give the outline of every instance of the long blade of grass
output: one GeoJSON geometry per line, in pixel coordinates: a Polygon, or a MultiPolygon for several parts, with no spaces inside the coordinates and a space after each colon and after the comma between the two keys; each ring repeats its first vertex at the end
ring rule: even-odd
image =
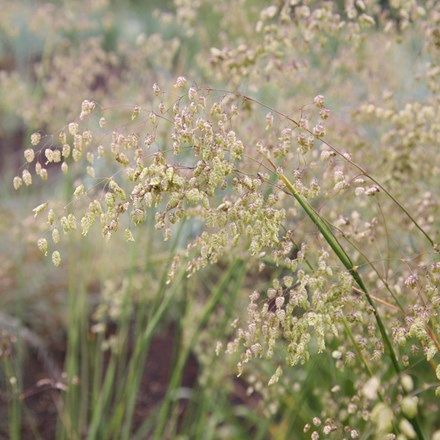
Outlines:
{"type": "MultiPolygon", "coordinates": [[[[370,295],[359,273],[344,249],[326,223],[303,196],[298,192],[294,186],[285,175],[281,173],[277,173],[280,179],[283,183],[290,194],[295,198],[318,229],[326,241],[349,272],[356,283],[364,294],[368,302],[371,307],[383,341],[389,353],[390,358],[396,374],[400,377],[402,369],[399,363],[390,339],[377,308],[370,295]]],[[[417,419],[412,419],[413,426],[419,438],[423,439],[424,437],[417,419]]]]}
{"type": "Polygon", "coordinates": [[[159,417],[153,437],[153,439],[159,439],[163,438],[163,434],[168,416],[173,394],[175,390],[180,382],[184,367],[187,359],[200,331],[206,324],[211,314],[223,295],[231,280],[237,277],[240,279],[239,273],[244,269],[244,263],[240,260],[235,260],[230,266],[228,270],[212,293],[209,300],[203,309],[201,317],[194,330],[187,346],[182,349],[170,380],[169,386],[159,413],[159,417]]]}

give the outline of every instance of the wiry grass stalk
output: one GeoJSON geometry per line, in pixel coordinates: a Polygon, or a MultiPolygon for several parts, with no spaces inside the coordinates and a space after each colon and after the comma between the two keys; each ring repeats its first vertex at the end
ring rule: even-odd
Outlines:
{"type": "Polygon", "coordinates": [[[169,414],[169,412],[175,390],[179,386],[186,362],[202,328],[205,326],[214,309],[219,302],[222,296],[228,288],[231,281],[236,280],[235,290],[239,288],[241,284],[241,274],[244,268],[243,260],[236,260],[230,265],[229,269],[220,281],[212,293],[209,300],[203,309],[201,317],[193,331],[188,344],[180,349],[178,358],[170,379],[169,386],[160,410],[158,417],[158,421],[152,438],[158,440],[163,438],[163,434],[169,414]]]}
{"type": "Polygon", "coordinates": [[[178,229],[168,256],[155,297],[157,303],[154,307],[154,314],[150,315],[145,323],[144,319],[147,314],[143,307],[139,310],[141,314],[138,318],[139,329],[143,329],[135,336],[136,343],[134,352],[127,367],[128,375],[128,379],[124,386],[125,391],[123,395],[119,400],[119,406],[123,407],[125,411],[120,437],[122,439],[129,439],[131,435],[131,431],[136,401],[143,372],[143,366],[146,360],[153,335],[157,329],[163,316],[171,305],[173,300],[178,292],[178,287],[184,275],[183,269],[178,274],[174,288],[164,297],[167,290],[167,280],[169,275],[169,271],[181,237],[184,231],[184,223],[182,223],[178,229]]]}
{"type": "MultiPolygon", "coordinates": [[[[306,132],[320,141],[336,154],[374,183],[392,200],[414,225],[424,236],[435,250],[438,251],[438,246],[427,232],[422,227],[400,201],[388,190],[384,186],[379,180],[366,171],[367,170],[361,166],[326,140],[319,136],[317,137],[309,128],[303,128],[306,132]]],[[[252,102],[266,109],[283,118],[293,124],[298,128],[300,127],[300,123],[296,120],[287,114],[275,109],[268,105],[252,97],[242,94],[237,91],[233,91],[209,87],[205,87],[205,90],[224,93],[238,97],[246,101],[252,102]]]]}
{"type": "MultiPolygon", "coordinates": [[[[342,321],[345,331],[353,346],[365,370],[370,377],[373,377],[373,372],[370,366],[364,356],[359,345],[355,339],[352,332],[348,322],[344,316],[342,321]]],[[[305,262],[309,268],[312,272],[315,270],[311,263],[305,258],[305,262]]],[[[378,391],[378,395],[382,402],[384,400],[382,394],[378,391]]],[[[363,293],[364,292],[356,288],[359,293],[363,293]]],[[[378,299],[370,295],[373,299],[377,300],[378,299]]]]}
{"type": "MultiPolygon", "coordinates": [[[[378,277],[386,289],[391,295],[397,306],[385,302],[379,298],[374,297],[370,291],[370,297],[375,300],[390,307],[394,307],[400,311],[405,316],[405,311],[403,306],[398,299],[396,295],[392,290],[389,284],[385,278],[381,275],[379,271],[374,264],[355,242],[351,240],[337,227],[331,224],[327,220],[321,219],[326,222],[329,227],[335,228],[352,247],[354,247],[365,260],[369,267],[371,267],[378,277]]],[[[431,340],[436,346],[440,352],[440,344],[429,320],[425,326],[427,334],[431,340]]],[[[431,359],[430,364],[434,372],[436,367],[436,366],[431,359]]],[[[360,290],[359,293],[363,293],[360,290]]]]}
{"type": "MultiPolygon", "coordinates": [[[[326,241],[335,253],[338,258],[349,272],[356,283],[364,294],[368,302],[371,307],[383,341],[387,349],[396,374],[400,377],[402,369],[397,358],[397,356],[378,310],[354,264],[327,224],[320,216],[303,196],[296,190],[294,186],[285,175],[281,173],[277,173],[280,179],[283,183],[288,191],[299,203],[307,215],[314,223],[326,241]]],[[[418,420],[414,417],[411,421],[417,434],[420,439],[424,439],[418,420]]]]}
{"type": "MultiPolygon", "coordinates": [[[[132,354],[126,349],[112,354],[110,361],[105,371],[101,389],[97,391],[95,401],[93,406],[88,434],[89,439],[111,438],[126,439],[131,438],[131,431],[136,402],[140,388],[139,386],[144,370],[144,366],[150,345],[164,315],[167,311],[175,298],[178,291],[176,287],[168,290],[166,283],[171,263],[178,245],[183,229],[183,223],[178,230],[164,265],[155,296],[157,303],[151,307],[148,301],[138,306],[134,317],[125,312],[130,309],[123,306],[124,311],[119,319],[117,332],[120,345],[127,344],[130,326],[133,322],[136,324],[133,338],[134,346],[132,354]],[[118,376],[118,370],[123,370],[123,375],[118,376]],[[150,306],[152,310],[150,316],[148,312],[150,306]]],[[[176,286],[183,275],[183,271],[177,275],[176,286]]],[[[150,270],[151,262],[147,259],[146,272],[150,270]]],[[[130,300],[130,294],[124,299],[124,303],[130,300]]],[[[153,252],[148,246],[148,255],[153,252]]]]}
{"type": "Polygon", "coordinates": [[[5,359],[3,362],[3,371],[5,375],[4,379],[7,384],[8,410],[8,417],[9,432],[8,432],[10,440],[19,440],[21,437],[21,418],[22,408],[19,396],[20,392],[18,379],[15,370],[15,360],[5,359]]]}

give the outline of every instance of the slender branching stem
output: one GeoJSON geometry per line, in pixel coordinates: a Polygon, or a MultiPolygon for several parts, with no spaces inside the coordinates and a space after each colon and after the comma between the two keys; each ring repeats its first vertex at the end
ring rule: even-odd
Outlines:
{"type": "MultiPolygon", "coordinates": [[[[279,178],[283,183],[290,194],[295,198],[318,229],[326,241],[335,253],[338,258],[349,272],[361,291],[362,291],[372,310],[384,344],[388,352],[394,369],[396,374],[400,379],[402,369],[382,319],[376,306],[368,291],[368,290],[352,261],[327,224],[320,216],[303,196],[299,193],[287,177],[281,173],[277,173],[279,178]]],[[[425,439],[417,418],[413,418],[411,421],[419,439],[425,439]]],[[[274,168],[276,169],[275,165],[271,163],[274,168]]]]}

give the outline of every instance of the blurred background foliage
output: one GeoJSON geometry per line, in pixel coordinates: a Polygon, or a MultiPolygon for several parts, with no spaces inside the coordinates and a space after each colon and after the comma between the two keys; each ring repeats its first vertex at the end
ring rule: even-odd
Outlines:
{"type": "MultiPolygon", "coordinates": [[[[335,343],[323,354],[314,353],[309,363],[287,372],[275,389],[266,386],[278,359],[257,363],[245,377],[236,378],[234,357],[215,356],[216,342],[232,335],[234,319],[244,315],[250,291],[269,286],[272,278],[283,274],[280,268],[270,266],[257,276],[239,253],[187,280],[182,273],[172,286],[166,285],[166,273],[175,251],[197,233],[197,224],[184,224],[174,241],[164,243],[150,221],[137,232],[135,244],[128,246],[121,236],[106,244],[92,234],[85,240],[65,244],[68,258],[58,271],[42,258],[35,245],[40,230],[29,215],[39,200],[49,197],[64,198],[67,204],[74,177],[62,180],[57,171],[49,169],[49,186],[35,185],[20,194],[13,194],[11,179],[24,166],[23,151],[33,130],[49,133],[46,142],[77,114],[84,98],[93,99],[106,109],[123,102],[130,109],[136,104],[149,102],[153,82],[167,83],[184,73],[210,85],[224,85],[256,94],[261,100],[290,111],[323,92],[336,116],[333,133],[343,144],[374,157],[383,147],[380,140],[384,129],[374,122],[353,127],[360,105],[390,89],[397,109],[412,100],[423,100],[429,96],[428,84],[417,79],[428,59],[423,33],[417,28],[388,36],[374,28],[368,31],[368,43],[343,42],[336,34],[310,47],[299,38],[294,52],[282,58],[283,68],[266,80],[255,81],[251,67],[238,85],[229,69],[218,74],[210,61],[210,48],[253,43],[254,23],[267,1],[254,0],[213,4],[205,1],[119,0],[64,1],[2,0],[0,7],[0,347],[1,359],[0,438],[131,439],[157,438],[238,439],[302,439],[303,427],[325,409],[349,426],[351,414],[340,409],[357,403],[354,398],[359,370],[338,365],[332,355],[339,346],[335,343]]],[[[425,418],[426,426],[439,429],[438,405],[430,402],[425,418]]],[[[416,195],[434,187],[438,176],[414,181],[416,195]]],[[[360,415],[355,421],[364,438],[373,438],[373,427],[360,415]]],[[[425,374],[426,369],[415,364],[413,375],[425,374]]],[[[349,434],[338,431],[331,437],[337,439],[349,434]]],[[[343,0],[334,3],[343,11],[343,0]]]]}

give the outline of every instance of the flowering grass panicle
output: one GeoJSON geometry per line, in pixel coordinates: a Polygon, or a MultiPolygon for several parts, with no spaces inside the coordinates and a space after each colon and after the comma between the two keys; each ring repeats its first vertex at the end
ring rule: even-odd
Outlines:
{"type": "MultiPolygon", "coordinates": [[[[80,412],[90,438],[130,438],[141,372],[155,327],[166,324],[165,313],[169,308],[178,318],[176,362],[160,410],[146,430],[154,439],[167,436],[168,413],[180,398],[175,397],[189,358],[194,354],[200,367],[199,388],[220,396],[220,389],[243,387],[243,394],[272,425],[261,429],[261,436],[318,438],[424,438],[428,428],[435,432],[439,405],[440,295],[438,178],[440,167],[435,147],[439,143],[440,3],[433,1],[316,1],[262,2],[175,1],[172,7],[152,13],[158,32],[125,35],[120,29],[126,17],[113,13],[105,0],[66,10],[53,4],[22,10],[27,23],[39,36],[42,25],[54,20],[51,32],[41,37],[50,49],[33,67],[37,93],[18,71],[0,73],[1,107],[20,116],[25,125],[39,129],[27,136],[21,156],[23,164],[11,182],[18,194],[44,194],[33,206],[32,239],[42,260],[44,255],[63,272],[77,243],[102,238],[109,250],[115,241],[134,263],[126,272],[110,274],[98,288],[99,302],[90,306],[92,343],[110,356],[102,385],[97,378],[92,400],[100,403],[90,415],[80,412]],[[147,298],[143,309],[136,276],[147,276],[158,298],[147,298]],[[145,243],[159,235],[164,249],[171,249],[166,259],[149,243],[145,266],[139,260],[145,243]],[[112,394],[110,385],[125,375],[128,370],[126,386],[112,394]],[[114,401],[115,417],[107,428],[101,423],[114,401]],[[129,344],[132,314],[137,320],[133,352],[129,344]],[[236,363],[239,379],[230,379],[230,363],[236,363]],[[63,193],[53,189],[62,181],[63,193]],[[69,34],[79,37],[74,45],[69,34]]],[[[207,415],[188,435],[196,438],[209,424],[207,415]]],[[[82,384],[72,366],[67,384],[82,384]]],[[[0,18],[8,39],[15,36],[6,19],[0,18]]],[[[11,3],[4,16],[15,18],[18,10],[11,3]]],[[[71,321],[88,328],[78,312],[71,321]]],[[[230,411],[218,417],[222,426],[230,411]]],[[[68,333],[74,347],[75,333],[68,333]]]]}

